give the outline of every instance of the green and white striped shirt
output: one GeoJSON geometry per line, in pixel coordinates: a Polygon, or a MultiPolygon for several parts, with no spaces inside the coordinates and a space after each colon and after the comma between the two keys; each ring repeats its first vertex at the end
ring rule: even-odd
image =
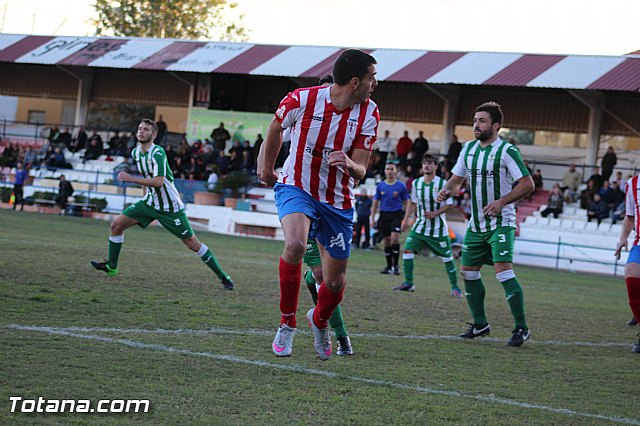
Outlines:
{"type": "Polygon", "coordinates": [[[178,192],[174,184],[174,180],[172,172],[168,165],[165,150],[160,146],[152,143],[149,149],[146,153],[142,153],[139,145],[133,149],[131,155],[135,162],[139,173],[145,178],[151,178],[161,176],[165,177],[163,186],[159,188],[150,187],[146,187],[146,193],[143,200],[147,205],[161,211],[174,213],[184,209],[184,205],[178,192]]]}
{"type": "Polygon", "coordinates": [[[506,205],[498,216],[492,217],[484,217],[483,208],[488,204],[502,197],[511,192],[513,182],[524,176],[529,176],[529,172],[524,163],[519,151],[514,145],[497,138],[492,144],[484,148],[481,147],[480,141],[474,140],[466,143],[458,160],[452,171],[456,176],[465,176],[469,179],[470,194],[472,205],[471,219],[467,228],[475,232],[485,232],[494,230],[499,226],[516,227],[516,221],[515,208],[513,204],[506,205]]]}
{"type": "Polygon", "coordinates": [[[450,197],[443,204],[436,201],[438,193],[446,184],[445,180],[437,176],[427,185],[423,176],[413,181],[411,193],[411,202],[417,205],[416,216],[416,221],[411,230],[424,236],[435,237],[441,237],[448,236],[448,227],[444,215],[440,215],[432,219],[425,218],[425,213],[435,211],[441,208],[442,204],[449,205],[454,204],[450,197]]]}

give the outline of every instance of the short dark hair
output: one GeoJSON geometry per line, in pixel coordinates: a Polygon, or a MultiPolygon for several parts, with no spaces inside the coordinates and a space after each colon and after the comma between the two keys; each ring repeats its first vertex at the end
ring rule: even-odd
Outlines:
{"type": "Polygon", "coordinates": [[[147,118],[143,118],[145,119],[142,119],[140,123],[141,123],[151,126],[153,132],[157,133],[158,131],[158,127],[155,121],[152,120],[147,118]]]}
{"type": "Polygon", "coordinates": [[[371,65],[377,63],[374,57],[360,50],[354,49],[348,49],[343,52],[334,63],[332,75],[336,84],[341,85],[345,85],[354,77],[361,79],[366,75],[371,65]]]}
{"type": "Polygon", "coordinates": [[[433,164],[437,164],[438,163],[436,157],[430,154],[426,153],[422,156],[421,161],[421,163],[425,163],[423,162],[428,161],[435,163],[433,164]]]}
{"type": "Polygon", "coordinates": [[[385,164],[386,165],[393,165],[397,167],[399,163],[399,161],[397,160],[387,160],[385,164]]]}
{"type": "Polygon", "coordinates": [[[503,114],[500,106],[497,102],[489,101],[491,102],[486,102],[482,104],[475,109],[474,113],[481,112],[487,112],[490,116],[491,120],[491,124],[496,123],[500,123],[501,126],[503,122],[503,114]]]}
{"type": "Polygon", "coordinates": [[[319,79],[319,85],[322,85],[326,83],[332,83],[334,82],[333,77],[331,74],[327,74],[319,79]]]}

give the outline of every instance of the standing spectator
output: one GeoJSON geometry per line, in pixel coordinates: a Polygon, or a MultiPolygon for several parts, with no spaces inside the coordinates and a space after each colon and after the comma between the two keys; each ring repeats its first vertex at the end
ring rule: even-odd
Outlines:
{"type": "Polygon", "coordinates": [[[601,162],[602,176],[603,181],[608,181],[613,172],[614,167],[617,163],[617,156],[612,146],[609,146],[606,153],[603,157],[601,162]]]}
{"type": "Polygon", "coordinates": [[[580,173],[576,169],[575,163],[571,163],[568,171],[564,174],[563,179],[563,183],[561,189],[564,193],[565,199],[569,202],[573,202],[576,200],[578,187],[580,185],[582,177],[580,173]]]}
{"type": "Polygon", "coordinates": [[[404,131],[403,137],[401,137],[398,141],[396,149],[396,154],[401,166],[404,166],[406,163],[408,154],[412,151],[412,142],[408,135],[408,131],[404,131]]]}
{"type": "Polygon", "coordinates": [[[563,206],[564,198],[561,190],[559,186],[555,185],[554,186],[548,198],[547,204],[547,208],[541,212],[541,217],[546,217],[550,214],[552,214],[556,220],[563,211],[563,206]]]}
{"type": "Polygon", "coordinates": [[[447,157],[449,162],[451,162],[454,166],[456,162],[462,149],[462,144],[458,141],[458,137],[454,134],[448,150],[447,157]]]}
{"type": "Polygon", "coordinates": [[[220,122],[220,126],[213,130],[210,136],[214,144],[214,149],[224,151],[226,148],[226,142],[231,139],[231,135],[224,126],[224,122],[220,122]]]}
{"type": "Polygon", "coordinates": [[[429,146],[428,140],[424,136],[424,132],[419,130],[419,136],[414,140],[412,148],[413,156],[412,155],[413,160],[413,164],[418,168],[420,167],[420,163],[422,158],[424,154],[428,152],[429,146]]]}
{"type": "Polygon", "coordinates": [[[372,205],[370,222],[375,228],[375,216],[380,206],[380,214],[377,225],[378,232],[383,241],[386,263],[386,267],[381,270],[381,274],[391,274],[400,275],[399,264],[399,255],[400,249],[399,240],[403,215],[409,197],[406,186],[401,182],[396,180],[397,168],[395,164],[388,162],[385,167],[385,181],[380,182],[377,186],[372,205]]]}
{"type": "Polygon", "coordinates": [[[156,142],[164,147],[166,143],[166,137],[168,128],[166,123],[163,119],[163,115],[159,115],[159,118],[156,124],[158,128],[158,133],[157,137],[156,142]]]}
{"type": "Polygon", "coordinates": [[[15,174],[14,189],[14,204],[13,208],[15,211],[17,206],[19,202],[21,205],[20,211],[22,211],[24,207],[24,194],[23,187],[29,172],[25,168],[23,162],[18,161],[15,174]]]}
{"type": "Polygon", "coordinates": [[[588,222],[592,222],[592,219],[596,219],[599,226],[601,223],[602,219],[609,217],[609,209],[607,204],[598,193],[596,193],[587,211],[588,222]]]}
{"type": "Polygon", "coordinates": [[[254,141],[253,152],[254,162],[256,162],[259,154],[260,148],[264,140],[263,139],[262,134],[258,134],[255,143],[254,141]]]}
{"type": "Polygon", "coordinates": [[[60,214],[64,214],[65,211],[68,205],[68,198],[72,196],[74,192],[74,188],[70,182],[66,180],[65,175],[60,175],[59,180],[59,190],[58,194],[55,199],[56,204],[61,210],[60,214]]]}
{"type": "Polygon", "coordinates": [[[378,139],[377,144],[377,150],[381,156],[381,162],[382,166],[380,172],[381,176],[384,171],[384,166],[388,159],[389,153],[394,152],[394,145],[393,140],[390,136],[390,132],[387,130],[384,131],[384,137],[378,139]]]}
{"type": "Polygon", "coordinates": [[[355,226],[354,246],[366,249],[370,247],[370,219],[372,204],[372,199],[368,196],[366,188],[362,188],[358,197],[357,195],[355,204],[356,208],[357,218],[354,228],[355,226]],[[364,240],[361,247],[360,245],[362,230],[364,226],[364,240]]]}

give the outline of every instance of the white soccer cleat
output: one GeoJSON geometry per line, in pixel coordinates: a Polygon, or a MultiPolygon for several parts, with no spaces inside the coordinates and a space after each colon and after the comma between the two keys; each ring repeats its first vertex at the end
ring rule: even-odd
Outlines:
{"type": "Polygon", "coordinates": [[[332,352],[331,331],[328,326],[323,329],[318,328],[313,321],[313,315],[316,308],[312,308],[307,313],[306,317],[313,332],[314,342],[314,348],[318,356],[322,360],[328,360],[330,357],[332,352]]]}
{"type": "Polygon", "coordinates": [[[272,349],[275,355],[279,357],[289,357],[292,352],[292,348],[293,338],[297,329],[291,327],[286,324],[281,324],[276,333],[274,340],[272,344],[272,349]]]}

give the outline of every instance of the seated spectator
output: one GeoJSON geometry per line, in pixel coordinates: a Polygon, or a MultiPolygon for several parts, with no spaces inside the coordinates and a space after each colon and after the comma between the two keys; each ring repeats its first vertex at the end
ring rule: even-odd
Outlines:
{"type": "Polygon", "coordinates": [[[72,140],[72,136],[70,132],[68,127],[64,129],[64,130],[59,136],[57,143],[60,146],[64,149],[66,148],[67,149],[71,147],[72,140]]]}
{"type": "Polygon", "coordinates": [[[589,180],[587,183],[587,188],[581,192],[580,197],[580,209],[589,209],[593,199],[594,199],[594,195],[598,194],[598,190],[595,188],[593,180],[589,180]]]}
{"type": "Polygon", "coordinates": [[[602,219],[609,217],[609,209],[606,203],[599,194],[595,194],[587,213],[588,222],[591,222],[592,219],[596,219],[599,226],[601,223],[602,219]]]}
{"type": "Polygon", "coordinates": [[[54,169],[62,168],[65,169],[70,169],[73,167],[67,162],[61,147],[57,146],[49,156],[46,160],[46,164],[47,168],[54,169]]]}
{"type": "Polygon", "coordinates": [[[241,156],[242,154],[239,170],[243,171],[249,174],[251,174],[255,173],[255,169],[254,164],[252,153],[250,150],[243,150],[241,156]]]}
{"type": "Polygon", "coordinates": [[[27,146],[25,150],[25,154],[23,159],[24,165],[26,170],[28,170],[35,166],[38,166],[39,164],[38,158],[37,154],[33,150],[31,146],[27,146]]]}
{"type": "Polygon", "coordinates": [[[603,181],[601,186],[599,192],[598,192],[602,199],[603,198],[606,202],[611,191],[610,185],[609,181],[603,181]]]}
{"type": "Polygon", "coordinates": [[[617,181],[613,181],[611,184],[611,188],[607,198],[605,200],[609,207],[610,213],[610,217],[612,220],[612,224],[616,224],[618,220],[624,219],[625,213],[625,196],[624,192],[620,189],[617,181]]]}
{"type": "Polygon", "coordinates": [[[219,177],[217,173],[217,168],[213,167],[207,179],[207,186],[209,191],[213,191],[219,179],[219,177]]]}
{"type": "Polygon", "coordinates": [[[88,136],[84,129],[84,127],[80,127],[77,134],[75,138],[73,138],[69,150],[71,153],[75,153],[81,150],[86,148],[87,144],[88,136]]]}
{"type": "Polygon", "coordinates": [[[98,134],[98,138],[93,138],[93,137],[89,139],[89,144],[85,151],[83,162],[84,164],[86,161],[98,159],[103,153],[102,139],[101,139],[98,134]]]}
{"type": "Polygon", "coordinates": [[[59,139],[61,133],[57,125],[54,125],[50,130],[48,138],[49,144],[54,146],[59,143],[59,139]]]}
{"type": "Polygon", "coordinates": [[[550,214],[552,214],[556,220],[563,211],[564,196],[559,186],[554,185],[550,194],[548,198],[547,204],[547,208],[541,212],[541,217],[546,217],[550,214]]]}
{"type": "Polygon", "coordinates": [[[59,178],[59,190],[58,194],[55,199],[56,204],[61,210],[60,214],[63,214],[66,209],[68,205],[68,198],[73,195],[74,189],[71,183],[65,179],[65,175],[61,175],[59,178]]]}
{"type": "MultiPolygon", "coordinates": [[[[541,174],[541,170],[540,169],[536,169],[535,173],[533,173],[532,177],[535,186],[534,193],[543,189],[543,178],[541,174]]],[[[558,189],[560,189],[559,187],[558,185],[558,189]]]]}
{"type": "Polygon", "coordinates": [[[593,180],[594,184],[594,185],[598,191],[599,191],[602,186],[604,181],[603,177],[599,172],[599,168],[597,167],[593,167],[592,175],[589,178],[589,180],[593,180]]]}
{"type": "Polygon", "coordinates": [[[565,199],[568,202],[574,202],[578,195],[577,190],[582,178],[580,172],[577,171],[574,163],[571,163],[568,171],[564,174],[561,189],[564,193],[565,199]]]}

